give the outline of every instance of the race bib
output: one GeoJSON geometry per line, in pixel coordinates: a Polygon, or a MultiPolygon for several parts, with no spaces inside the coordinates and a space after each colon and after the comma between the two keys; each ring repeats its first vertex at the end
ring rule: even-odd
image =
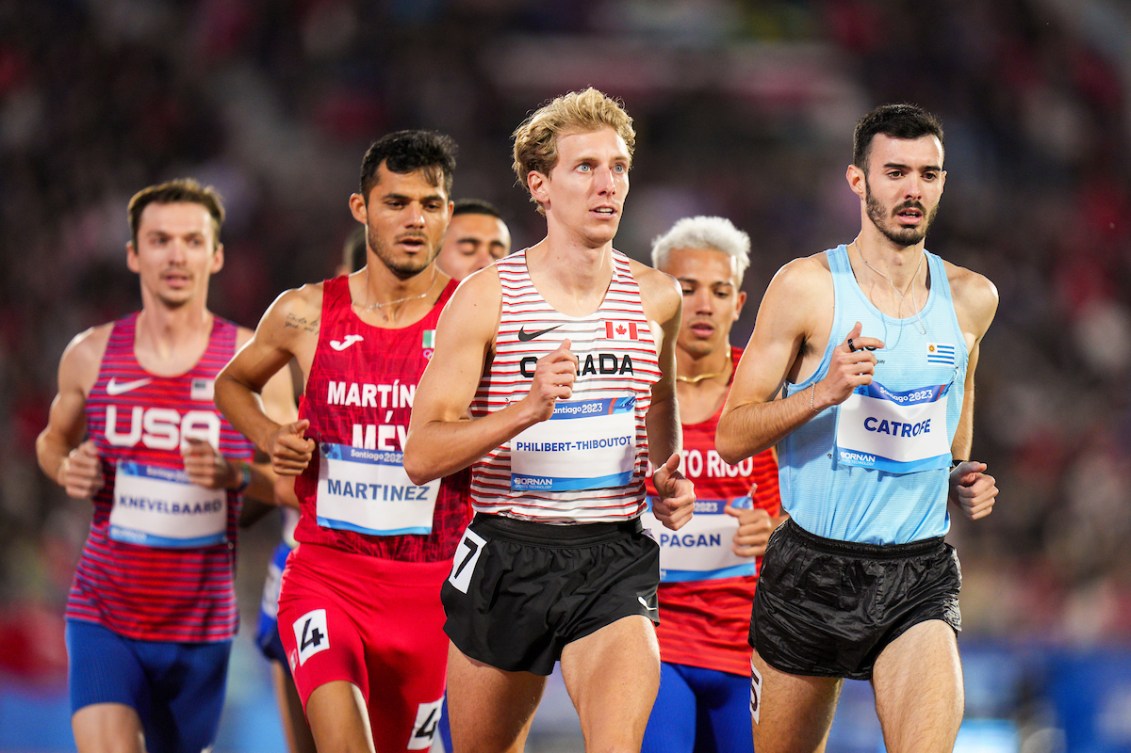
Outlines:
{"type": "Polygon", "coordinates": [[[567,491],[609,488],[627,484],[631,481],[636,458],[634,397],[557,402],[551,419],[531,426],[511,440],[511,490],[516,491],[567,491]]]}
{"type": "Polygon", "coordinates": [[[193,484],[183,470],[164,467],[148,466],[133,462],[123,462],[118,465],[114,485],[114,501],[109,520],[109,535],[112,540],[156,548],[190,548],[210,546],[225,542],[227,537],[227,495],[225,490],[209,489],[193,484]]]}
{"type": "Polygon", "coordinates": [[[320,447],[321,458],[316,502],[317,522],[322,527],[382,536],[413,534],[429,534],[432,529],[433,514],[441,483],[439,479],[424,485],[416,485],[410,481],[403,467],[403,453],[399,451],[364,449],[324,442],[320,447]]]}
{"type": "MultiPolygon", "coordinates": [[[[667,583],[719,579],[757,574],[755,560],[735,555],[732,550],[733,539],[738,527],[738,520],[724,512],[728,499],[697,499],[692,518],[676,532],[666,528],[652,513],[653,497],[647,497],[647,510],[641,517],[644,528],[660,546],[660,580],[667,583]]],[[[749,496],[732,500],[732,506],[749,508],[753,504],[749,496]]]]}
{"type": "Polygon", "coordinates": [[[879,383],[859,386],[841,406],[838,415],[836,437],[836,456],[839,464],[876,469],[893,473],[907,473],[948,467],[950,460],[950,442],[946,418],[949,384],[898,392],[889,390],[879,383]]]}

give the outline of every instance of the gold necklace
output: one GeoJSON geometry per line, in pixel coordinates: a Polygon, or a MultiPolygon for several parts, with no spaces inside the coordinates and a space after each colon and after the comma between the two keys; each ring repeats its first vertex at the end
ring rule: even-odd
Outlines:
{"type": "MultiPolygon", "coordinates": [[[[896,318],[900,320],[901,331],[903,325],[902,310],[905,299],[916,280],[926,254],[921,251],[917,265],[908,284],[901,293],[890,277],[870,264],[864,254],[856,238],[852,243],[856,248],[861,259],[868,268],[887,282],[894,294],[899,296],[896,318]]],[[[921,318],[921,308],[916,306],[916,301],[912,297],[911,304],[915,309],[915,326],[920,335],[925,335],[927,330],[921,318]]]]}
{"type": "MultiPolygon", "coordinates": [[[[422,293],[388,301],[377,301],[365,304],[361,304],[354,302],[353,305],[363,311],[381,310],[380,309],[402,303],[418,300],[426,297],[430,292],[436,280],[438,268],[433,263],[433,274],[429,286],[422,293]]],[[[366,286],[368,290],[368,270],[367,275],[366,286]]]]}

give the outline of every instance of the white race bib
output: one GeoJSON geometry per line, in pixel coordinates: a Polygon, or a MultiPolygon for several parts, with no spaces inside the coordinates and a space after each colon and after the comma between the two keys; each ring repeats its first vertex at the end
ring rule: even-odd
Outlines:
{"type": "Polygon", "coordinates": [[[416,485],[410,481],[403,467],[403,453],[399,451],[355,448],[347,445],[324,443],[320,446],[321,457],[316,504],[318,524],[326,528],[348,530],[371,535],[429,534],[432,530],[433,514],[441,483],[438,479],[424,485],[416,485]]]}
{"type": "Polygon", "coordinates": [[[844,465],[871,468],[893,473],[908,473],[947,467],[950,461],[950,442],[947,424],[947,404],[950,384],[933,386],[901,392],[890,391],[879,383],[859,386],[841,406],[838,413],[836,440],[837,462],[844,465]]]}
{"type": "Polygon", "coordinates": [[[550,419],[529,427],[511,440],[511,490],[516,491],[570,491],[609,488],[628,484],[631,480],[636,459],[634,397],[558,401],[550,419]]]}
{"type": "MultiPolygon", "coordinates": [[[[696,499],[694,514],[688,522],[676,532],[666,528],[651,511],[654,498],[648,497],[648,509],[641,517],[644,527],[660,547],[660,575],[663,583],[719,579],[757,574],[755,559],[736,556],[732,550],[733,539],[738,527],[738,519],[724,513],[728,500],[718,499],[696,499]]],[[[749,496],[730,501],[734,507],[751,507],[749,496]]]]}
{"type": "Polygon", "coordinates": [[[141,464],[127,461],[118,464],[114,487],[114,503],[110,516],[110,538],[117,541],[158,548],[191,548],[211,546],[225,542],[227,537],[227,495],[225,490],[209,489],[193,484],[183,470],[141,464]]]}

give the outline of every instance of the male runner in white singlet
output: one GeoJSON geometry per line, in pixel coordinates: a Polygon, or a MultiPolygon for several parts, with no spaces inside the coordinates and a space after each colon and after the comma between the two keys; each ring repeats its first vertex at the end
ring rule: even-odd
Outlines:
{"type": "Polygon", "coordinates": [[[673,530],[689,520],[695,499],[691,485],[679,472],[680,424],[674,392],[674,348],[680,317],[680,292],[671,277],[629,259],[612,248],[627,190],[635,135],[625,110],[601,92],[591,89],[561,96],[534,113],[514,133],[515,172],[548,222],[546,238],[465,279],[437,328],[437,348],[417,391],[404,461],[410,477],[418,483],[471,466],[474,519],[461,541],[442,596],[452,645],[448,677],[453,740],[457,751],[521,751],[546,680],[558,659],[589,750],[638,751],[659,680],[658,650],[653,623],[657,615],[658,547],[641,529],[647,459],[655,461],[656,515],[673,530]]]}

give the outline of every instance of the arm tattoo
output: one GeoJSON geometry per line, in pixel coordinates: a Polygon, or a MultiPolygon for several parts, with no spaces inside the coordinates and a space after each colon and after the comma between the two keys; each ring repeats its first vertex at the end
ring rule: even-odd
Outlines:
{"type": "Polygon", "coordinates": [[[316,334],[319,330],[320,318],[316,318],[313,320],[309,320],[304,317],[300,317],[293,314],[286,314],[285,327],[290,328],[301,329],[308,333],[316,334]]]}

